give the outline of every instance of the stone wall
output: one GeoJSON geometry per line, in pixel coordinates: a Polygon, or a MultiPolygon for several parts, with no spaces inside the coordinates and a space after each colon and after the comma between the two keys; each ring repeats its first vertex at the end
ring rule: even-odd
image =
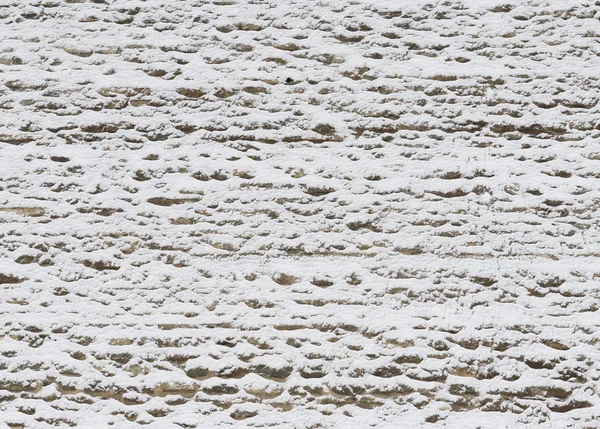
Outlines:
{"type": "Polygon", "coordinates": [[[599,281],[600,119],[598,106],[600,70],[600,3],[573,1],[407,1],[216,0],[212,1],[6,0],[0,1],[0,422],[12,428],[134,428],[288,427],[293,428],[434,428],[599,428],[599,281]]]}

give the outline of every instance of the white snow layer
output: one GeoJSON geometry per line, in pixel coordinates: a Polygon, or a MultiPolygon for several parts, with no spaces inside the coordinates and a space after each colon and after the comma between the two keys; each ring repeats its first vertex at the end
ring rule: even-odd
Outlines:
{"type": "Polygon", "coordinates": [[[1,0],[0,5],[0,424],[13,428],[327,428],[600,428],[600,247],[597,209],[600,203],[600,3],[591,1],[229,0],[1,0]]]}

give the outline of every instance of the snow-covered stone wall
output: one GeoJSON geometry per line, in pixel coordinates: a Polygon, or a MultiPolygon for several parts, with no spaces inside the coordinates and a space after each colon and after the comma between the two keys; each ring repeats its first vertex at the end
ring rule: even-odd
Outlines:
{"type": "Polygon", "coordinates": [[[13,428],[261,428],[600,428],[600,249],[598,219],[600,189],[600,1],[446,0],[322,0],[0,0],[0,424],[13,428]]]}

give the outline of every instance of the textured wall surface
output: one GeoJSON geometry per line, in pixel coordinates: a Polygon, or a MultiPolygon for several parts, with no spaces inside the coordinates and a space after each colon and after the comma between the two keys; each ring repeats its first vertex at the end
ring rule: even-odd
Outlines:
{"type": "Polygon", "coordinates": [[[600,428],[600,240],[597,211],[600,201],[600,2],[587,1],[199,0],[0,0],[0,424],[13,428],[247,428],[600,428]]]}

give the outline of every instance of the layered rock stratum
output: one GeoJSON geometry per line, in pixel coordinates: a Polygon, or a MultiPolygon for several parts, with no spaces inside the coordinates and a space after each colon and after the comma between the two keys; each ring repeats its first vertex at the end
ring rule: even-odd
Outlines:
{"type": "Polygon", "coordinates": [[[268,428],[600,428],[600,249],[597,211],[600,203],[600,43],[600,2],[574,1],[179,0],[0,0],[0,423],[12,428],[268,428]]]}

